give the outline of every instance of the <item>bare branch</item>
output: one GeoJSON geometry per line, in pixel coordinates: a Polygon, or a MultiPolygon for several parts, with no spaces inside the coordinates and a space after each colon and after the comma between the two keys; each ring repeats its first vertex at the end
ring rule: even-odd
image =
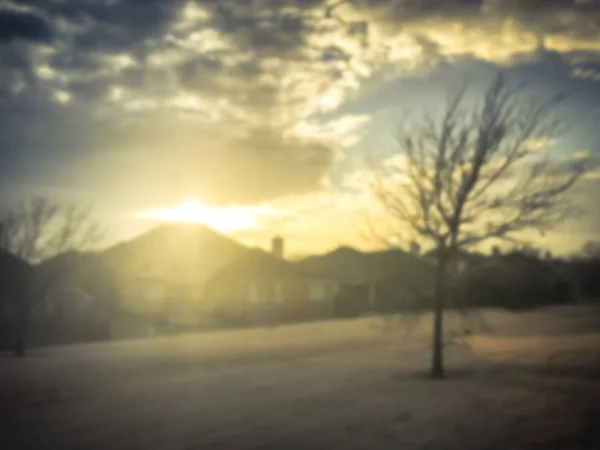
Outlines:
{"type": "Polygon", "coordinates": [[[449,101],[442,115],[425,114],[416,126],[404,127],[398,135],[399,153],[403,158],[403,166],[387,172],[377,172],[377,179],[371,187],[375,197],[392,218],[413,230],[439,247],[454,249],[481,243],[488,239],[519,240],[518,234],[531,230],[543,232],[573,214],[573,207],[565,196],[580,179],[584,172],[584,168],[564,164],[552,157],[542,158],[547,150],[542,143],[548,143],[567,130],[567,124],[556,115],[557,107],[565,100],[561,95],[541,100],[528,97],[522,85],[510,86],[500,74],[491,84],[485,93],[479,106],[466,110],[463,101],[466,92],[463,88],[449,101]],[[538,152],[532,152],[530,142],[542,142],[538,152]]]}
{"type": "Polygon", "coordinates": [[[416,123],[404,123],[398,135],[399,166],[395,167],[383,161],[384,170],[374,170],[376,180],[370,185],[372,194],[391,219],[403,230],[407,228],[433,244],[437,261],[434,293],[431,303],[434,312],[432,376],[443,377],[442,350],[443,313],[447,296],[453,288],[451,279],[457,257],[463,249],[490,239],[521,242],[525,232],[536,231],[542,233],[576,213],[574,205],[568,195],[585,172],[586,162],[566,162],[549,156],[549,143],[568,128],[556,113],[563,97],[554,97],[542,101],[528,97],[522,86],[511,87],[500,74],[493,81],[476,106],[467,108],[462,100],[466,91],[462,90],[448,103],[443,114],[426,114],[416,123]]]}
{"type": "Polygon", "coordinates": [[[98,244],[103,238],[104,234],[98,224],[92,220],[91,212],[87,209],[74,204],[66,204],[44,197],[35,197],[11,207],[7,206],[0,208],[0,220],[4,235],[3,243],[4,249],[25,260],[34,264],[63,252],[78,249],[88,249],[98,244]]]}

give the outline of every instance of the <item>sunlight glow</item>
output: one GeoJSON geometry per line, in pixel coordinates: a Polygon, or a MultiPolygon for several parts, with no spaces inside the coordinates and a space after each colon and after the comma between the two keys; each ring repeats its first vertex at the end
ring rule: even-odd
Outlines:
{"type": "Polygon", "coordinates": [[[265,207],[242,207],[236,206],[221,208],[215,208],[209,207],[197,201],[187,201],[173,208],[160,209],[146,212],[140,214],[141,217],[161,220],[171,222],[199,223],[221,232],[229,232],[242,229],[253,228],[259,225],[258,218],[260,216],[269,213],[265,207]]]}

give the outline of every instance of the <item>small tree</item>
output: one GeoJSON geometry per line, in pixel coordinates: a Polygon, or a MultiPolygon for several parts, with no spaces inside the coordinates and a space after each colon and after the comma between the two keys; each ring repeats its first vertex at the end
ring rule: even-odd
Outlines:
{"type": "Polygon", "coordinates": [[[67,251],[90,248],[101,240],[102,234],[97,224],[92,220],[90,210],[75,204],[64,203],[45,197],[36,197],[11,206],[0,207],[0,221],[2,233],[1,248],[31,265],[31,274],[26,283],[18,283],[19,288],[13,291],[12,299],[16,334],[15,343],[15,355],[20,356],[24,355],[31,310],[35,303],[44,293],[47,288],[47,281],[38,263],[67,251]]]}
{"type": "Polygon", "coordinates": [[[584,170],[585,160],[576,158],[556,160],[550,157],[548,143],[566,130],[565,122],[556,116],[562,97],[545,100],[529,98],[522,87],[513,88],[506,83],[502,75],[497,75],[478,104],[469,102],[464,88],[449,101],[446,108],[438,114],[430,113],[402,125],[398,136],[399,152],[392,157],[374,164],[375,174],[371,186],[372,192],[398,230],[411,230],[421,240],[433,245],[436,264],[436,278],[433,302],[434,320],[431,377],[440,378],[444,376],[443,353],[443,315],[449,287],[448,274],[459,251],[491,239],[520,242],[523,232],[546,230],[574,213],[572,204],[565,195],[579,180],[584,170]]]}
{"type": "Polygon", "coordinates": [[[581,252],[584,258],[589,259],[600,259],[600,241],[596,241],[590,240],[585,243],[582,247],[581,252]]]}

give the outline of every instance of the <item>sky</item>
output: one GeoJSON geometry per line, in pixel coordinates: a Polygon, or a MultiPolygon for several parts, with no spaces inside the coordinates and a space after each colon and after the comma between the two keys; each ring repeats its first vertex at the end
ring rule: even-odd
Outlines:
{"type": "MultiPolygon", "coordinates": [[[[523,82],[541,94],[563,91],[570,99],[565,111],[575,126],[557,144],[562,152],[600,154],[600,2],[591,0],[11,0],[0,0],[0,200],[7,201],[40,193],[91,205],[118,238],[127,238],[165,218],[174,220],[185,213],[251,245],[266,246],[274,233],[283,235],[289,256],[325,251],[343,244],[366,248],[377,244],[365,237],[365,215],[373,201],[361,180],[365,170],[364,157],[369,151],[394,148],[394,132],[403,114],[439,108],[448,90],[464,79],[477,90],[501,70],[512,80],[523,82]]],[[[594,206],[600,193],[599,177],[589,177],[582,201],[588,214],[544,238],[543,245],[559,253],[573,250],[590,238],[600,237],[600,214],[594,206]]]]}

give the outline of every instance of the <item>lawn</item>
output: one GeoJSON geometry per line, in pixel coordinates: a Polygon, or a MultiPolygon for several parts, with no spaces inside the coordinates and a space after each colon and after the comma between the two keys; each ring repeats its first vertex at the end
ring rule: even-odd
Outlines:
{"type": "MultiPolygon", "coordinates": [[[[477,321],[471,323],[472,334],[447,346],[448,379],[435,382],[424,377],[429,363],[429,319],[406,318],[389,325],[376,318],[282,326],[259,329],[215,332],[139,340],[38,349],[22,360],[0,355],[0,440],[2,448],[61,449],[380,449],[483,449],[600,448],[600,438],[594,427],[600,420],[600,312],[590,307],[576,306],[516,314],[498,311],[482,312],[493,332],[483,332],[477,321]]],[[[456,335],[464,323],[452,314],[448,318],[448,335],[456,335]]]]}

